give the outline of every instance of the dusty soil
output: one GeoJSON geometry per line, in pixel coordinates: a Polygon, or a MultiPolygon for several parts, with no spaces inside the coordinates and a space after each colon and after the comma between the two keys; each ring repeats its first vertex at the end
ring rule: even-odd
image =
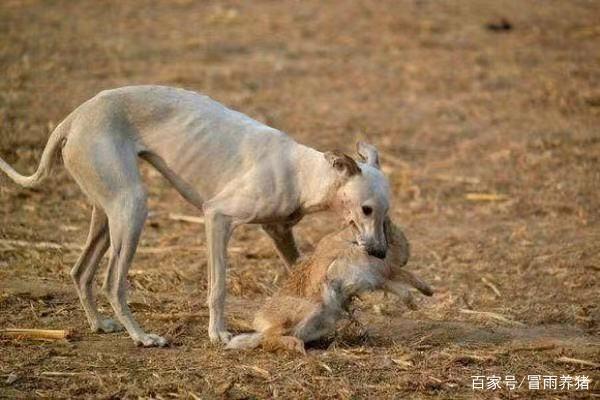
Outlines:
{"type": "MultiPolygon", "coordinates": [[[[366,138],[379,146],[394,191],[393,218],[404,225],[414,252],[408,267],[436,286],[433,298],[419,300],[419,311],[407,311],[391,297],[370,296],[359,303],[359,317],[369,333],[348,329],[309,351],[307,357],[285,354],[227,352],[208,342],[203,225],[169,220],[168,212],[197,215],[158,174],[144,166],[152,210],[130,278],[130,302],[139,321],[149,330],[169,336],[174,344],[169,349],[140,349],[124,334],[90,334],[68,274],[78,252],[21,246],[13,241],[83,244],[91,207],[61,166],[39,190],[24,190],[0,177],[0,327],[73,329],[79,335],[68,343],[0,339],[0,398],[586,398],[599,395],[600,368],[564,361],[565,357],[600,363],[600,131],[600,3],[588,1],[338,2],[142,2],[92,2],[3,0],[0,5],[0,155],[23,172],[33,172],[50,130],[76,106],[104,88],[141,83],[167,84],[203,91],[228,105],[287,132],[297,140],[322,150],[340,148],[351,153],[356,138],[366,138]],[[589,391],[516,390],[472,391],[472,375],[587,375],[593,380],[589,391]],[[487,28],[504,17],[512,24],[508,31],[487,28]]],[[[271,291],[280,264],[268,239],[254,226],[237,230],[232,244],[228,302],[230,327],[243,331],[254,309],[271,291]]],[[[297,229],[300,246],[305,251],[340,222],[325,214],[306,218],[297,229]]],[[[101,298],[102,309],[109,314],[109,305],[101,298]]]]}

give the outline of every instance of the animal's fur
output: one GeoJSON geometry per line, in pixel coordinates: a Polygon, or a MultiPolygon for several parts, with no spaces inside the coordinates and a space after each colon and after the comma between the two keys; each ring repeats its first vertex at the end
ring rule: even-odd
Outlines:
{"type": "Polygon", "coordinates": [[[343,316],[351,299],[360,293],[379,289],[392,291],[397,294],[410,306],[414,305],[408,287],[414,287],[429,297],[433,292],[427,284],[411,273],[403,269],[409,257],[409,245],[402,231],[391,223],[388,218],[386,222],[386,237],[389,247],[388,256],[383,260],[370,256],[353,242],[352,234],[348,229],[326,236],[318,244],[312,255],[299,263],[277,291],[261,308],[256,315],[253,325],[257,332],[235,336],[226,347],[230,349],[247,349],[262,346],[267,349],[284,348],[304,353],[304,343],[321,338],[335,329],[336,322],[343,316]]]}
{"type": "MultiPolygon", "coordinates": [[[[331,209],[343,217],[346,223],[355,226],[354,239],[371,254],[383,256],[387,248],[382,226],[389,206],[389,185],[375,162],[357,163],[348,156],[332,152],[323,153],[297,143],[284,133],[260,123],[205,96],[185,90],[158,86],[132,86],[102,92],[77,108],[51,134],[37,170],[32,176],[22,176],[0,158],[0,169],[18,184],[28,187],[38,186],[48,174],[53,160],[60,151],[66,168],[88,197],[93,206],[90,232],[84,250],[71,273],[92,331],[109,332],[125,328],[136,343],[146,346],[164,346],[165,338],[144,332],[132,316],[126,301],[126,275],[134,255],[147,213],[147,196],[138,165],[138,157],[148,162],[161,172],[186,199],[204,212],[208,250],[209,308],[209,338],[214,341],[227,341],[230,336],[225,327],[224,317],[226,254],[228,241],[235,227],[248,223],[261,224],[274,243],[286,266],[292,265],[299,256],[291,227],[309,213],[331,209]],[[111,252],[108,270],[103,288],[120,323],[102,318],[97,309],[92,289],[97,265],[110,246],[111,252]],[[374,211],[366,216],[361,210],[366,204],[374,211]]],[[[374,160],[375,148],[359,142],[358,152],[365,160],[374,160]]]]}

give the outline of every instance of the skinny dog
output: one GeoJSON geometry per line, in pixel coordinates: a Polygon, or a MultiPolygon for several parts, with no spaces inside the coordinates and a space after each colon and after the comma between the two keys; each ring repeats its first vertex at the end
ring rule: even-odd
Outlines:
{"type": "Polygon", "coordinates": [[[204,212],[208,252],[209,305],[210,317],[208,331],[211,341],[227,342],[230,338],[224,321],[225,281],[228,241],[234,229],[241,224],[260,224],[272,240],[287,270],[299,256],[291,228],[307,214],[327,210],[336,211],[352,228],[355,241],[371,255],[384,258],[387,248],[382,225],[389,209],[389,184],[379,168],[378,153],[373,146],[358,142],[357,149],[364,162],[357,163],[347,155],[337,152],[322,153],[298,143],[282,132],[262,124],[207,97],[191,91],[159,86],[130,86],[101,92],[75,109],[51,134],[36,172],[30,176],[22,176],[0,158],[0,168],[15,182],[26,187],[36,187],[49,174],[51,165],[57,154],[61,151],[65,167],[88,197],[93,207],[89,235],[83,251],[71,272],[78,294],[93,332],[113,332],[125,328],[136,344],[146,346],[166,346],[166,340],[158,335],[146,333],[134,319],[126,302],[126,278],[147,214],[147,194],[140,175],[138,157],[148,162],[165,176],[183,197],[204,212]],[[118,321],[102,318],[97,309],[93,293],[93,279],[100,261],[110,245],[109,267],[103,286],[118,321]]]}
{"type": "Polygon", "coordinates": [[[305,353],[304,343],[324,337],[335,330],[336,322],[347,313],[347,308],[352,298],[364,292],[382,289],[395,293],[411,308],[415,307],[408,286],[414,287],[426,295],[431,296],[433,292],[427,284],[409,272],[401,268],[407,262],[409,254],[408,243],[402,231],[393,225],[388,219],[385,224],[385,231],[388,244],[388,254],[384,260],[370,256],[354,242],[349,228],[325,237],[320,241],[311,257],[302,262],[292,270],[290,275],[279,289],[256,314],[253,324],[256,332],[236,336],[226,345],[227,349],[248,349],[260,346],[269,350],[281,348],[305,353]]]}

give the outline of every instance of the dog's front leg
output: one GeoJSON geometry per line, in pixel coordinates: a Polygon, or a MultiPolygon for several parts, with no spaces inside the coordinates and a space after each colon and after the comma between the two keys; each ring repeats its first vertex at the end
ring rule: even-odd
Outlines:
{"type": "Polygon", "coordinates": [[[231,334],[226,330],[224,316],[224,310],[226,291],[227,247],[227,245],[232,232],[232,218],[210,209],[205,210],[205,223],[208,251],[208,279],[209,289],[208,295],[209,317],[209,326],[208,331],[209,337],[212,342],[221,342],[226,343],[231,339],[231,334]]]}
{"type": "Polygon", "coordinates": [[[277,252],[284,264],[285,272],[286,276],[289,273],[293,265],[300,256],[294,237],[291,224],[263,224],[262,227],[265,232],[270,236],[275,245],[277,252]]]}

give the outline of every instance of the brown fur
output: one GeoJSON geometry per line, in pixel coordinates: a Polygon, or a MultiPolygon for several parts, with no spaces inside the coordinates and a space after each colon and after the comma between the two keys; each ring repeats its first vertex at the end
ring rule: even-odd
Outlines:
{"type": "Polygon", "coordinates": [[[298,263],[292,270],[291,274],[283,283],[277,293],[308,298],[319,298],[321,294],[322,284],[326,278],[326,274],[330,264],[347,250],[349,246],[348,240],[342,235],[346,230],[325,236],[317,245],[310,257],[302,259],[298,263]]]}
{"type": "MultiPolygon", "coordinates": [[[[356,270],[347,269],[352,265],[358,265],[366,269],[363,274],[371,274],[375,277],[380,277],[380,282],[392,281],[396,284],[415,287],[428,296],[433,292],[428,285],[409,272],[402,269],[409,257],[409,245],[402,231],[388,219],[385,224],[386,236],[390,250],[384,260],[369,256],[365,251],[355,244],[350,227],[326,236],[318,243],[312,255],[299,262],[272,297],[263,305],[256,315],[253,326],[261,337],[260,341],[256,341],[251,345],[232,342],[230,348],[246,348],[260,345],[267,350],[285,349],[304,352],[303,340],[294,336],[299,326],[306,323],[307,318],[328,312],[325,304],[326,290],[332,279],[344,278],[347,274],[356,274],[356,270]]],[[[404,302],[411,307],[415,304],[407,290],[400,295],[404,302]]],[[[339,319],[343,314],[337,313],[325,318],[339,319]]],[[[387,285],[381,284],[375,289],[384,289],[387,285]]]]}
{"type": "Polygon", "coordinates": [[[334,168],[341,172],[345,172],[348,177],[361,174],[361,169],[353,158],[346,154],[338,150],[335,150],[325,153],[327,158],[331,163],[334,168]]]}

